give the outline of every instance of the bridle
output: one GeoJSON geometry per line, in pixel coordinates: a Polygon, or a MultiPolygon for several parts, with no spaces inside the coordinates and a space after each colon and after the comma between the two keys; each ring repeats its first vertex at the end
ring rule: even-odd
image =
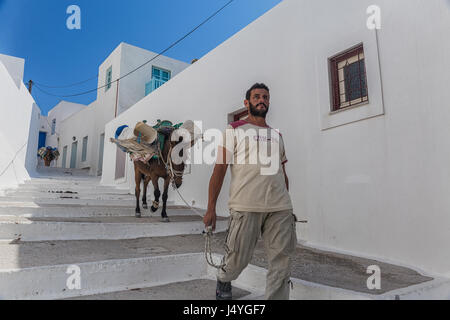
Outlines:
{"type": "Polygon", "coordinates": [[[170,146],[167,157],[167,161],[164,160],[161,150],[160,146],[158,145],[159,156],[165,167],[167,173],[170,177],[171,182],[173,187],[176,188],[175,183],[175,178],[178,177],[182,177],[184,173],[184,169],[182,170],[175,170],[173,167],[173,161],[171,156],[172,150],[172,145],[169,140],[168,142],[170,146]]]}

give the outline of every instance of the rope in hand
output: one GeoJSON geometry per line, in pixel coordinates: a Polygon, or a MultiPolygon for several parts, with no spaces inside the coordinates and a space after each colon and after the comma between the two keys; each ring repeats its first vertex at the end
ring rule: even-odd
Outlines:
{"type": "MultiPolygon", "coordinates": [[[[222,269],[225,265],[224,261],[222,258],[222,262],[218,264],[214,262],[212,254],[211,243],[214,239],[212,238],[213,236],[212,227],[208,226],[204,232],[203,230],[203,234],[205,239],[205,258],[208,264],[213,267],[217,269],[222,269]]],[[[203,215],[197,210],[189,205],[185,200],[180,193],[176,187],[175,189],[180,197],[187,206],[193,211],[203,218],[203,215]]]]}
{"type": "MultiPolygon", "coordinates": [[[[202,218],[203,218],[203,214],[201,213],[190,205],[188,203],[183,197],[176,186],[174,180],[175,176],[183,175],[183,171],[178,171],[174,170],[172,166],[172,162],[170,158],[172,147],[171,145],[168,155],[167,163],[162,156],[161,150],[159,150],[161,160],[162,160],[166,168],[169,173],[172,184],[172,186],[176,191],[183,202],[187,205],[190,210],[194,212],[202,218]]],[[[211,242],[214,241],[213,236],[212,227],[208,226],[205,231],[201,232],[204,236],[205,240],[205,248],[204,252],[206,261],[207,261],[208,265],[217,269],[221,269],[225,266],[224,259],[222,259],[222,262],[218,264],[214,262],[212,254],[211,242]]]]}

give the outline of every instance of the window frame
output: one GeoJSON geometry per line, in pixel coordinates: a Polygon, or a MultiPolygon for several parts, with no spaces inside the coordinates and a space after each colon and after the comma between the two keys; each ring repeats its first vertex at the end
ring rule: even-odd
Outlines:
{"type": "Polygon", "coordinates": [[[329,58],[328,61],[330,80],[331,114],[356,107],[364,105],[369,103],[369,98],[367,74],[366,56],[364,52],[364,48],[363,43],[361,43],[329,58]],[[356,56],[358,56],[357,60],[349,64],[356,63],[360,61],[364,61],[364,72],[361,73],[361,68],[359,71],[360,85],[361,91],[365,87],[366,95],[360,97],[349,101],[341,102],[341,96],[346,95],[345,88],[343,94],[341,91],[341,83],[344,82],[344,88],[347,84],[344,74],[343,80],[339,80],[339,70],[344,70],[345,66],[339,69],[339,64],[356,56]],[[362,86],[362,77],[364,77],[365,82],[365,86],[362,86]]]}
{"type": "Polygon", "coordinates": [[[164,84],[172,79],[172,74],[171,70],[170,70],[153,65],[152,64],[151,72],[151,76],[150,80],[145,86],[145,96],[146,96],[157,89],[164,84]],[[162,76],[162,72],[167,72],[168,76],[167,80],[164,80],[162,76]],[[154,71],[155,69],[161,72],[159,77],[154,76],[154,71]],[[157,88],[156,86],[156,81],[162,82],[157,88]]]}
{"type": "Polygon", "coordinates": [[[111,88],[112,82],[112,66],[110,66],[106,71],[105,88],[105,92],[109,90],[111,88]]]}

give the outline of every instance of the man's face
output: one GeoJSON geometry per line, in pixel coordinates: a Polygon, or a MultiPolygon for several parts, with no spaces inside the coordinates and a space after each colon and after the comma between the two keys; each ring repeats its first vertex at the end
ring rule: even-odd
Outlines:
{"type": "Polygon", "coordinates": [[[267,113],[269,109],[270,101],[270,96],[268,91],[264,89],[253,89],[251,92],[250,96],[250,100],[245,100],[245,104],[249,109],[251,114],[254,116],[265,118],[267,113]]]}

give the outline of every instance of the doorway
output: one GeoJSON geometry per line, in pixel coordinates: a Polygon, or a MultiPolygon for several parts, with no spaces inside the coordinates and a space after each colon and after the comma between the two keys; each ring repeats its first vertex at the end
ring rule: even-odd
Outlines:
{"type": "Polygon", "coordinates": [[[73,142],[75,143],[72,143],[71,154],[70,168],[76,168],[77,150],[77,142],[73,142]]]}
{"type": "Polygon", "coordinates": [[[104,139],[105,135],[103,132],[100,136],[99,147],[99,153],[98,166],[97,175],[102,175],[103,156],[104,148],[104,139]]]}
{"type": "Polygon", "coordinates": [[[67,152],[68,147],[66,146],[64,146],[63,150],[62,165],[61,167],[64,168],[66,168],[67,152]]]}

